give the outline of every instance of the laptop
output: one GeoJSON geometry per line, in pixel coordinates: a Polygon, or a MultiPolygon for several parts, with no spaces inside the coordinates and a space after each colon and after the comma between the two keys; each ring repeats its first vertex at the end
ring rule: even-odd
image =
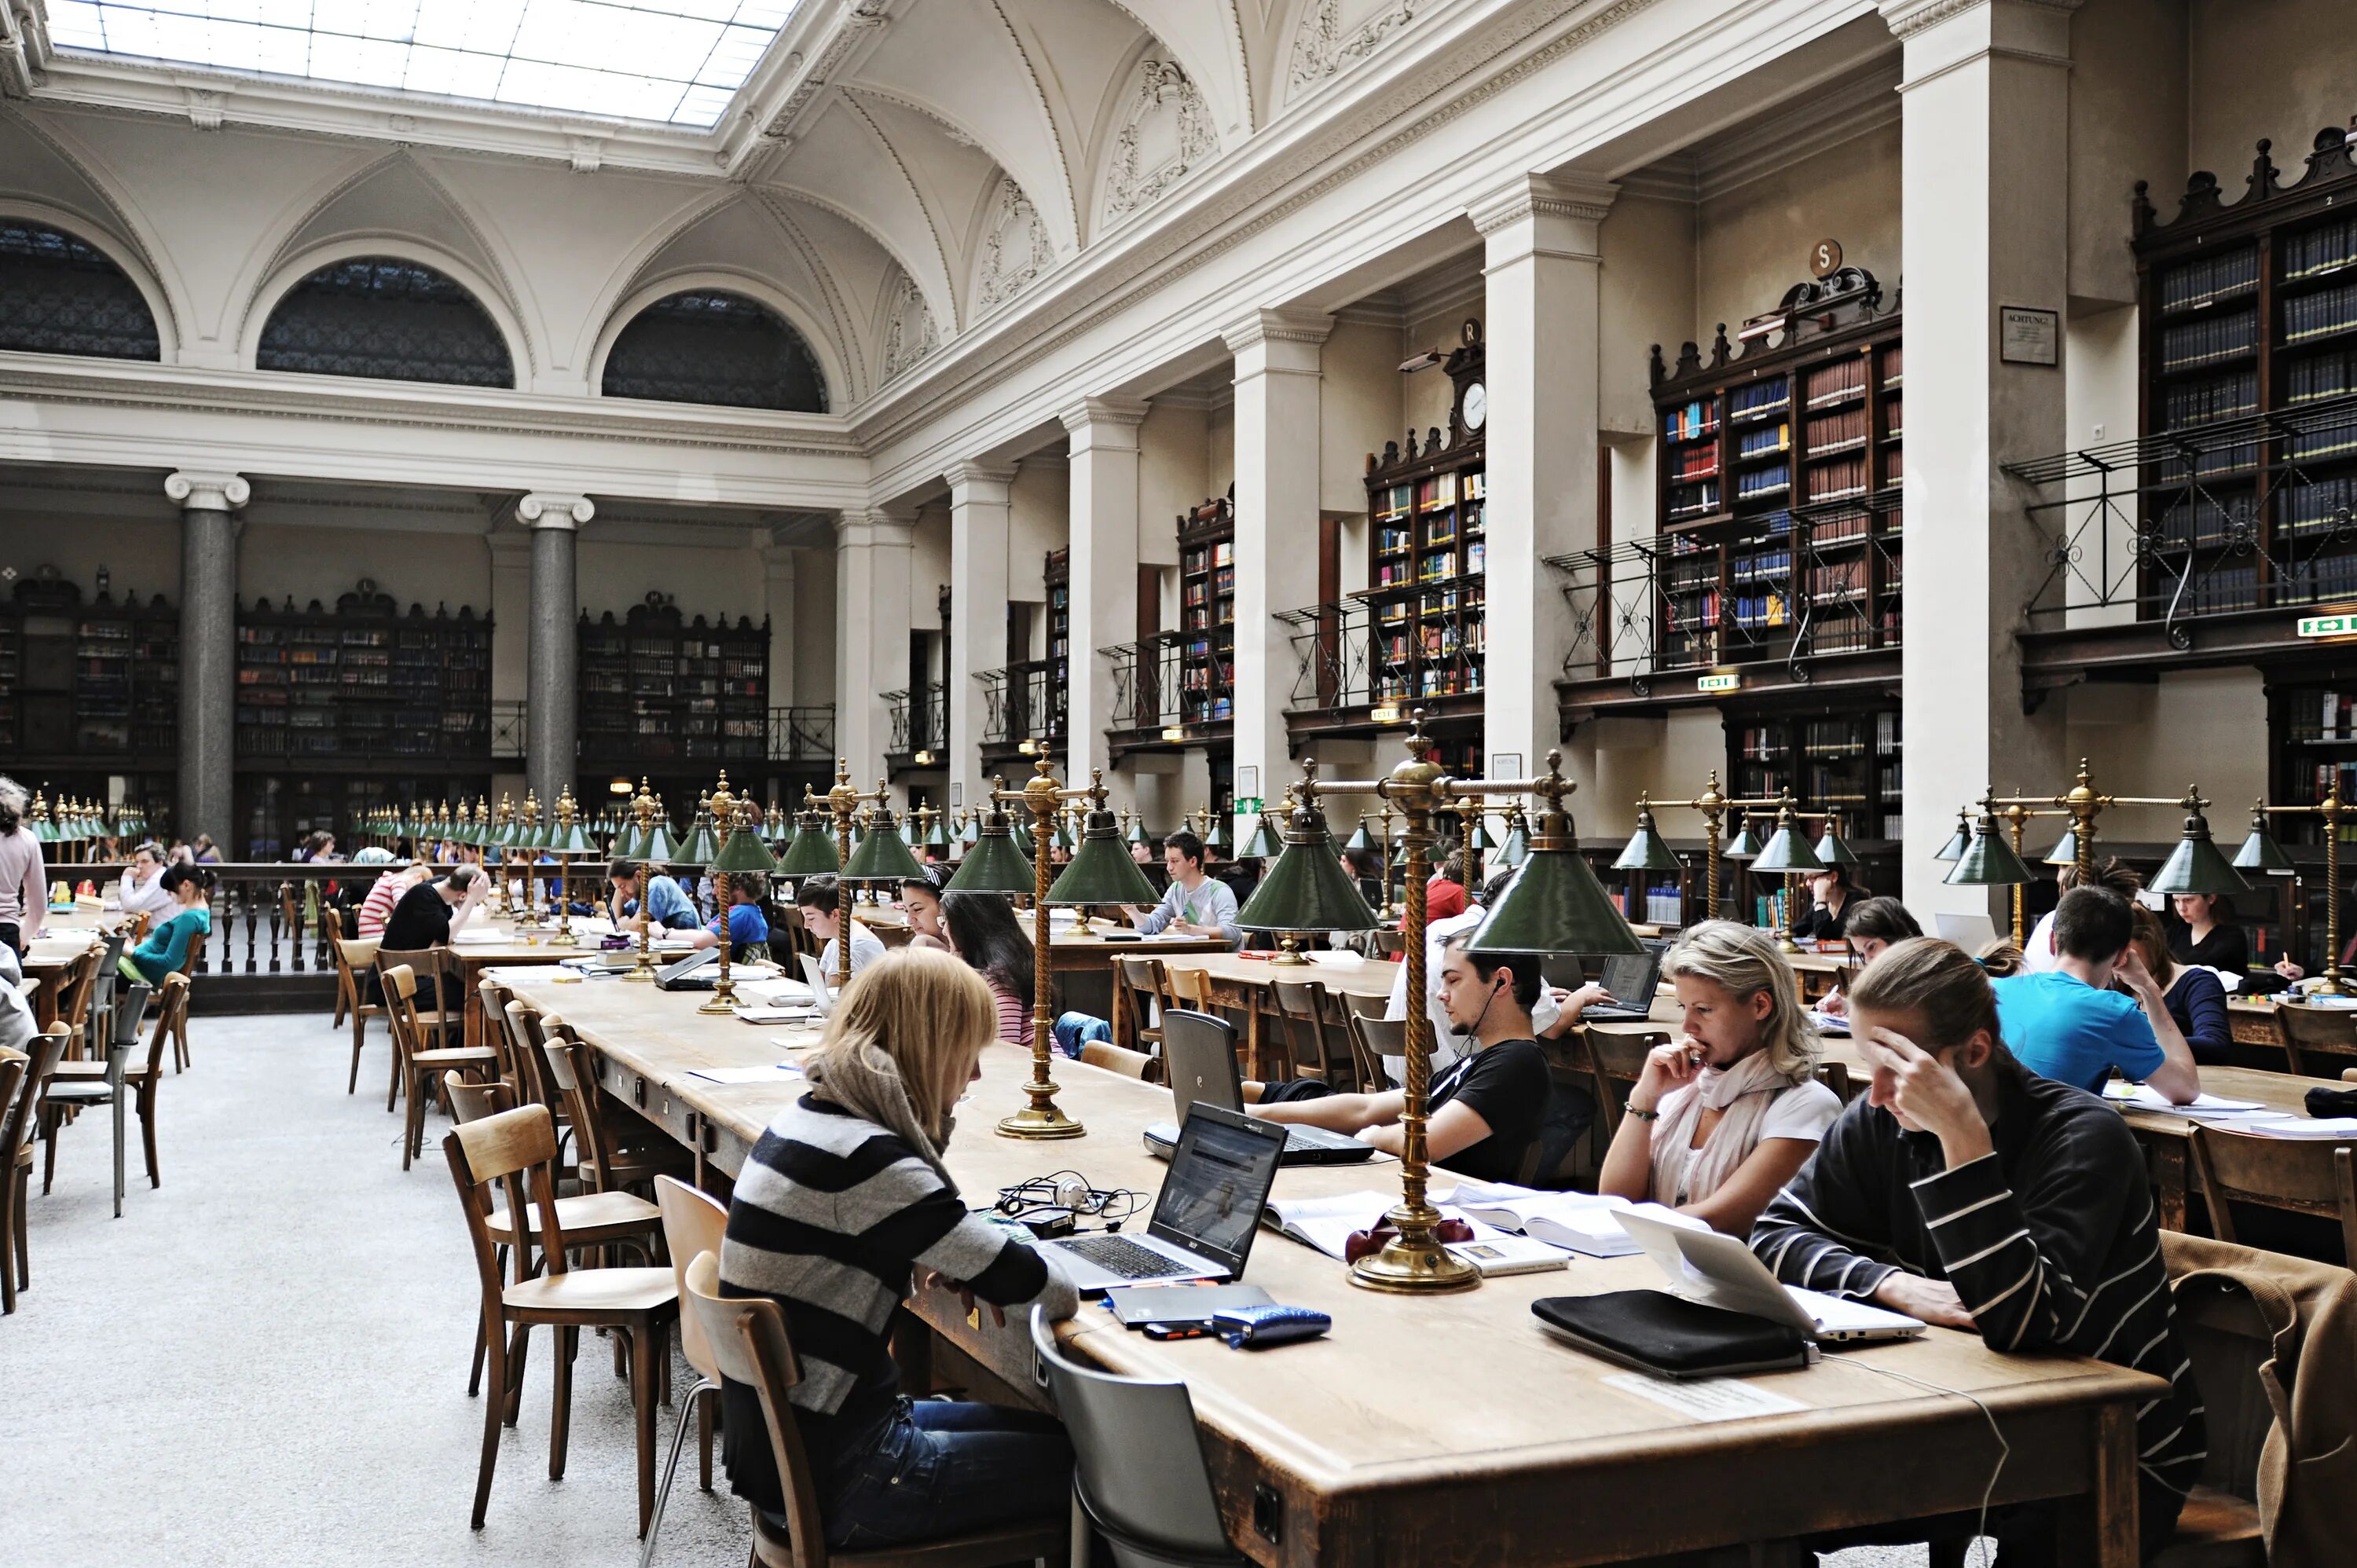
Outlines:
{"type": "Polygon", "coordinates": [[[1818,1342],[1861,1342],[1906,1338],[1922,1335],[1927,1325],[1913,1317],[1842,1297],[1781,1284],[1742,1240],[1706,1228],[1695,1228],[1623,1210],[1614,1216],[1669,1279],[1673,1294],[1701,1304],[1749,1314],[1787,1325],[1818,1342]]]}
{"type": "Polygon", "coordinates": [[[1214,1106],[1198,1103],[1187,1118],[1144,1235],[1105,1234],[1042,1242],[1040,1250],[1054,1253],[1077,1289],[1091,1292],[1142,1283],[1201,1279],[1223,1281],[1241,1275],[1275,1176],[1285,1142],[1285,1128],[1214,1106]]]}
{"type": "MultiPolygon", "coordinates": [[[[1173,1008],[1162,1014],[1163,1059],[1180,1124],[1197,1104],[1210,1105],[1232,1113],[1243,1113],[1242,1078],[1234,1055],[1233,1026],[1223,1019],[1198,1012],[1173,1008]]],[[[1377,1153],[1372,1146],[1349,1135],[1325,1129],[1286,1125],[1286,1144],[1279,1162],[1284,1165],[1332,1165],[1362,1163],[1377,1153]]],[[[1147,1153],[1168,1160],[1182,1134],[1179,1123],[1157,1122],[1144,1130],[1147,1153]]]]}
{"type": "Polygon", "coordinates": [[[696,950],[671,964],[657,971],[654,980],[658,989],[665,991],[698,990],[716,990],[718,975],[716,964],[719,950],[716,946],[696,950]]]}
{"type": "Polygon", "coordinates": [[[1668,944],[1654,939],[1642,941],[1641,953],[1610,955],[1604,959],[1598,979],[1613,1000],[1590,1005],[1582,1011],[1582,1019],[1588,1021],[1641,1022],[1649,1019],[1668,944]]]}
{"type": "Polygon", "coordinates": [[[1937,912],[1934,917],[1936,936],[1961,948],[1969,954],[1977,954],[1996,940],[1996,929],[1990,918],[1983,914],[1937,912]]]}
{"type": "Polygon", "coordinates": [[[834,994],[816,957],[803,952],[798,955],[801,969],[812,993],[813,1005],[820,1019],[830,1017],[834,1002],[834,994]]]}

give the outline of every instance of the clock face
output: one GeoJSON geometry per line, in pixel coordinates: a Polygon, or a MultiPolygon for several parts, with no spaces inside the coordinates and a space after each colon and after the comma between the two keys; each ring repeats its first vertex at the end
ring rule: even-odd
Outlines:
{"type": "Polygon", "coordinates": [[[1487,395],[1485,383],[1476,381],[1467,388],[1462,400],[1461,409],[1464,426],[1469,430],[1481,430],[1486,423],[1487,395]]]}

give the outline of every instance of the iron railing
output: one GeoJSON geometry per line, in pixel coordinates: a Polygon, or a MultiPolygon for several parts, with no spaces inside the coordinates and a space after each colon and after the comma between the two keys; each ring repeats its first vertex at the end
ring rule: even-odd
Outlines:
{"type": "Polygon", "coordinates": [[[1159,731],[1168,727],[1227,723],[1233,718],[1233,662],[1232,639],[1202,633],[1167,632],[1135,641],[1098,649],[1110,661],[1114,691],[1110,730],[1118,733],[1159,731]]]}
{"type": "Polygon", "coordinates": [[[522,761],[526,756],[527,736],[526,703],[521,700],[510,701],[494,701],[490,705],[490,757],[496,761],[522,761]]]}
{"type": "Polygon", "coordinates": [[[1279,612],[1275,618],[1289,628],[1297,667],[1287,703],[1288,712],[1329,710],[1480,693],[1483,687],[1485,630],[1482,575],[1474,575],[1405,587],[1377,590],[1333,602],[1279,612]]]}
{"type": "Polygon", "coordinates": [[[1557,572],[1575,622],[1562,669],[1566,679],[1645,679],[1653,674],[1763,661],[1781,662],[1802,680],[1816,657],[1901,647],[1902,511],[1897,488],[1867,496],[1740,521],[1723,529],[1664,534],[1545,558],[1557,572]]]}
{"type": "Polygon", "coordinates": [[[1026,739],[1054,740],[1064,737],[1066,724],[1066,691],[1054,660],[1027,660],[992,671],[976,671],[974,678],[984,689],[985,710],[981,744],[1011,746],[1026,739]]]}
{"type": "Polygon", "coordinates": [[[2023,608],[2028,630],[2122,620],[2159,621],[2171,647],[2190,646],[2190,622],[2207,616],[2357,597],[2357,478],[2319,469],[2357,454],[2357,394],[2316,401],[2259,416],[2220,421],[2008,466],[2008,472],[2039,493],[2024,509],[2049,570],[2023,608]]]}
{"type": "Polygon", "coordinates": [[[835,710],[832,704],[772,707],[769,714],[768,759],[774,762],[831,763],[834,756],[835,710]]]}
{"type": "Polygon", "coordinates": [[[882,693],[891,726],[887,753],[891,757],[910,758],[918,751],[940,752],[946,749],[948,716],[942,682],[931,682],[920,687],[882,693]]]}

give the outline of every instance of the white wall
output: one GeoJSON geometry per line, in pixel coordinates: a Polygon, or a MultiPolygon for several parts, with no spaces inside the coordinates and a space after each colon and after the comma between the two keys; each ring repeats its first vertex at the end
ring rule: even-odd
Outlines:
{"type": "MultiPolygon", "coordinates": [[[[2108,794],[2174,798],[2192,784],[2215,803],[2211,812],[2213,832],[2231,837],[2253,800],[2266,796],[2269,749],[2263,682],[2255,669],[2242,668],[2167,673],[2152,685],[2089,684],[2069,690],[2065,712],[2071,767],[2085,756],[2096,788],[2108,794]]],[[[2179,822],[2174,812],[2159,808],[2122,808],[2104,816],[2098,832],[2109,838],[2150,841],[2173,839],[2179,822]]],[[[2008,793],[2014,782],[2000,779],[1995,782],[2008,793]]],[[[2019,780],[2026,788],[2040,788],[2043,781],[2019,780]]]]}
{"type": "MultiPolygon", "coordinates": [[[[2298,177],[2315,132],[2327,124],[2348,124],[2357,109],[2357,38],[2347,0],[2190,0],[2187,167],[2216,172],[2230,199],[2240,196],[2259,137],[2273,139],[2273,156],[2287,185],[2298,177]]],[[[2176,194],[2155,180],[2157,199],[2176,194]]],[[[2166,215],[2175,209],[2171,200],[2158,202],[2166,215]]]]}
{"type": "Polygon", "coordinates": [[[1695,310],[1692,338],[1707,351],[1716,324],[1726,323],[1731,340],[1742,319],[1772,309],[1788,288],[1807,278],[1810,247],[1830,236],[1842,243],[1846,263],[1869,269],[1884,286],[1886,302],[1895,299],[1903,271],[1900,229],[1900,136],[1894,121],[1807,158],[1798,160],[1697,205],[1695,310]]]}
{"type": "Polygon", "coordinates": [[[619,620],[651,590],[667,594],[691,624],[699,615],[710,622],[748,617],[758,626],[767,612],[766,570],[757,545],[730,549],[601,541],[594,521],[583,531],[578,548],[576,573],[579,607],[594,620],[610,609],[619,620]]]}
{"type": "Polygon", "coordinates": [[[1696,209],[1693,202],[1651,197],[1624,189],[1599,227],[1598,327],[1599,427],[1606,432],[1649,436],[1654,429],[1649,350],[1658,343],[1667,362],[1674,364],[1683,342],[1695,336],[1696,315],[1696,209]]]}

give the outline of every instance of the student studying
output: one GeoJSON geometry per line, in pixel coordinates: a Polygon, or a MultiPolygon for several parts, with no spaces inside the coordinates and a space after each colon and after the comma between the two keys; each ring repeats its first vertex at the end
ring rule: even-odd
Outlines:
{"type": "Polygon", "coordinates": [[[2190,1102],[2199,1092],[2199,1073],[2190,1049],[2169,1010],[2160,986],[2132,945],[2133,923],[2128,901],[2107,886],[2083,885],[2066,891],[2057,908],[2053,926],[2056,968],[1992,982],[2004,1034],[2017,1059],[2032,1072],[2095,1090],[2115,1068],[2179,1105],[2190,1102]],[[2129,995],[2112,989],[2115,980],[2127,986],[2129,995]]]}
{"type": "Polygon", "coordinates": [[[1164,843],[1164,863],[1171,880],[1161,903],[1150,912],[1133,907],[1125,908],[1137,930],[1149,936],[1168,930],[1188,935],[1218,936],[1234,945],[1243,936],[1237,922],[1238,897],[1227,884],[1208,875],[1203,843],[1194,833],[1181,831],[1169,835],[1164,843]]]}

